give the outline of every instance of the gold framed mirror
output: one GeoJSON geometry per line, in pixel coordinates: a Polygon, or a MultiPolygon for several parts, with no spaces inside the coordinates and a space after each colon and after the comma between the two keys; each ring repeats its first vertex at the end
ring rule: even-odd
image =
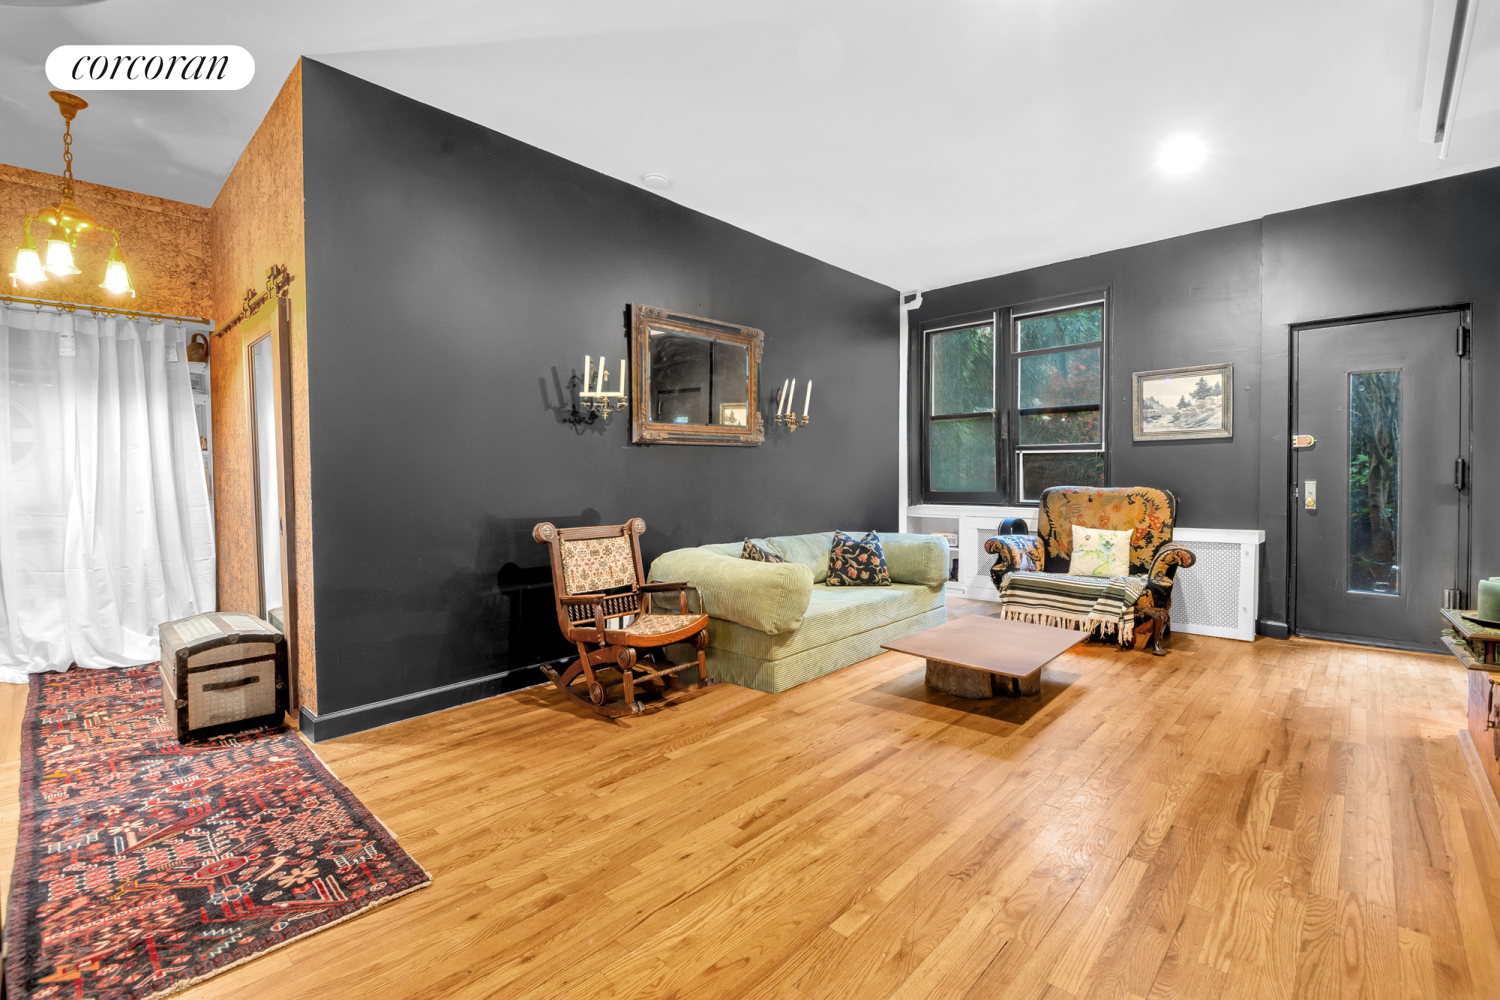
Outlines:
{"type": "Polygon", "coordinates": [[[756,445],[764,440],[764,421],[758,405],[760,368],[764,336],[758,329],[678,313],[634,303],[631,307],[632,443],[756,445]]]}

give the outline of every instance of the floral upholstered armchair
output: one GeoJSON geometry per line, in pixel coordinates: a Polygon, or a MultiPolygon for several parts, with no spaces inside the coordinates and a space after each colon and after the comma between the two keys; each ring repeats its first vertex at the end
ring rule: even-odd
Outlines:
{"type": "Polygon", "coordinates": [[[1193,552],[1171,541],[1176,512],[1176,498],[1166,490],[1137,487],[1097,488],[1066,486],[1047,489],[1041,494],[1035,535],[1004,534],[986,540],[985,551],[997,557],[990,574],[1001,595],[1002,618],[1087,630],[1100,637],[1117,639],[1122,646],[1132,645],[1139,628],[1150,627],[1155,655],[1165,655],[1161,642],[1170,632],[1170,607],[1176,570],[1194,565],[1193,552]],[[1111,577],[1069,575],[1074,526],[1112,531],[1131,529],[1128,575],[1111,577]]]}

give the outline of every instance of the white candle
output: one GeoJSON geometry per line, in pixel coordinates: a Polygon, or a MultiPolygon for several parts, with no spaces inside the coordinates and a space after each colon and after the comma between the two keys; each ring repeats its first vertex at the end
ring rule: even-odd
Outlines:
{"type": "Polygon", "coordinates": [[[810,395],[812,384],[812,380],[807,383],[804,403],[803,418],[807,417],[810,404],[810,395]]]}
{"type": "Polygon", "coordinates": [[[590,392],[591,364],[591,357],[585,354],[585,368],[583,376],[583,383],[581,393],[586,395],[590,392]]]}
{"type": "Polygon", "coordinates": [[[784,413],[786,408],[788,398],[787,393],[788,384],[789,380],[784,379],[784,383],[778,401],[778,407],[777,414],[778,416],[784,413]]]}
{"type": "Polygon", "coordinates": [[[795,408],[791,401],[795,397],[796,378],[790,380],[790,389],[787,396],[787,403],[785,413],[789,415],[795,413],[795,408]]]}
{"type": "Polygon", "coordinates": [[[622,357],[620,368],[620,389],[617,394],[621,396],[625,395],[627,385],[626,366],[626,359],[622,357]]]}
{"type": "Polygon", "coordinates": [[[603,354],[600,355],[598,365],[598,392],[603,395],[606,391],[606,387],[608,375],[603,354]]]}

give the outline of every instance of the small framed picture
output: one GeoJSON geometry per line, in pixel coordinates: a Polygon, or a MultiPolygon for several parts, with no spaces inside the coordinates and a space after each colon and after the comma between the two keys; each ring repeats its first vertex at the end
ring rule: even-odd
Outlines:
{"type": "Polygon", "coordinates": [[[748,403],[722,403],[720,407],[719,426],[743,427],[748,426],[748,403]]]}
{"type": "Polygon", "coordinates": [[[1180,440],[1232,437],[1232,364],[1222,364],[1133,373],[1133,439],[1137,441],[1164,440],[1180,440]]]}

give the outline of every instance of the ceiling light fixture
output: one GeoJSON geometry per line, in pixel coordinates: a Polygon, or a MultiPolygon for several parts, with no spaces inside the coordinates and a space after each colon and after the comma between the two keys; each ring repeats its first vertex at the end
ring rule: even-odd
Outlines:
{"type": "Polygon", "coordinates": [[[671,181],[666,175],[655,172],[643,174],[641,181],[642,185],[653,190],[665,190],[671,187],[671,181]]]}
{"type": "Polygon", "coordinates": [[[38,284],[51,277],[66,278],[81,273],[75,262],[75,253],[80,236],[93,229],[112,234],[114,240],[106,266],[105,280],[99,286],[114,294],[135,295],[120,248],[118,229],[101,225],[96,219],[74,203],[71,123],[78,112],[89,105],[77,96],[61,91],[52,91],[49,96],[57,103],[65,123],[63,184],[59,201],[24,217],[22,245],[18,248],[15,270],[10,273],[14,286],[38,284]],[[32,232],[33,221],[47,224],[51,230],[46,242],[44,263],[32,232]]]}
{"type": "Polygon", "coordinates": [[[1202,139],[1195,135],[1185,134],[1173,137],[1162,144],[1157,151],[1156,164],[1163,172],[1173,176],[1180,176],[1198,169],[1206,160],[1208,153],[1208,147],[1202,139]]]}

